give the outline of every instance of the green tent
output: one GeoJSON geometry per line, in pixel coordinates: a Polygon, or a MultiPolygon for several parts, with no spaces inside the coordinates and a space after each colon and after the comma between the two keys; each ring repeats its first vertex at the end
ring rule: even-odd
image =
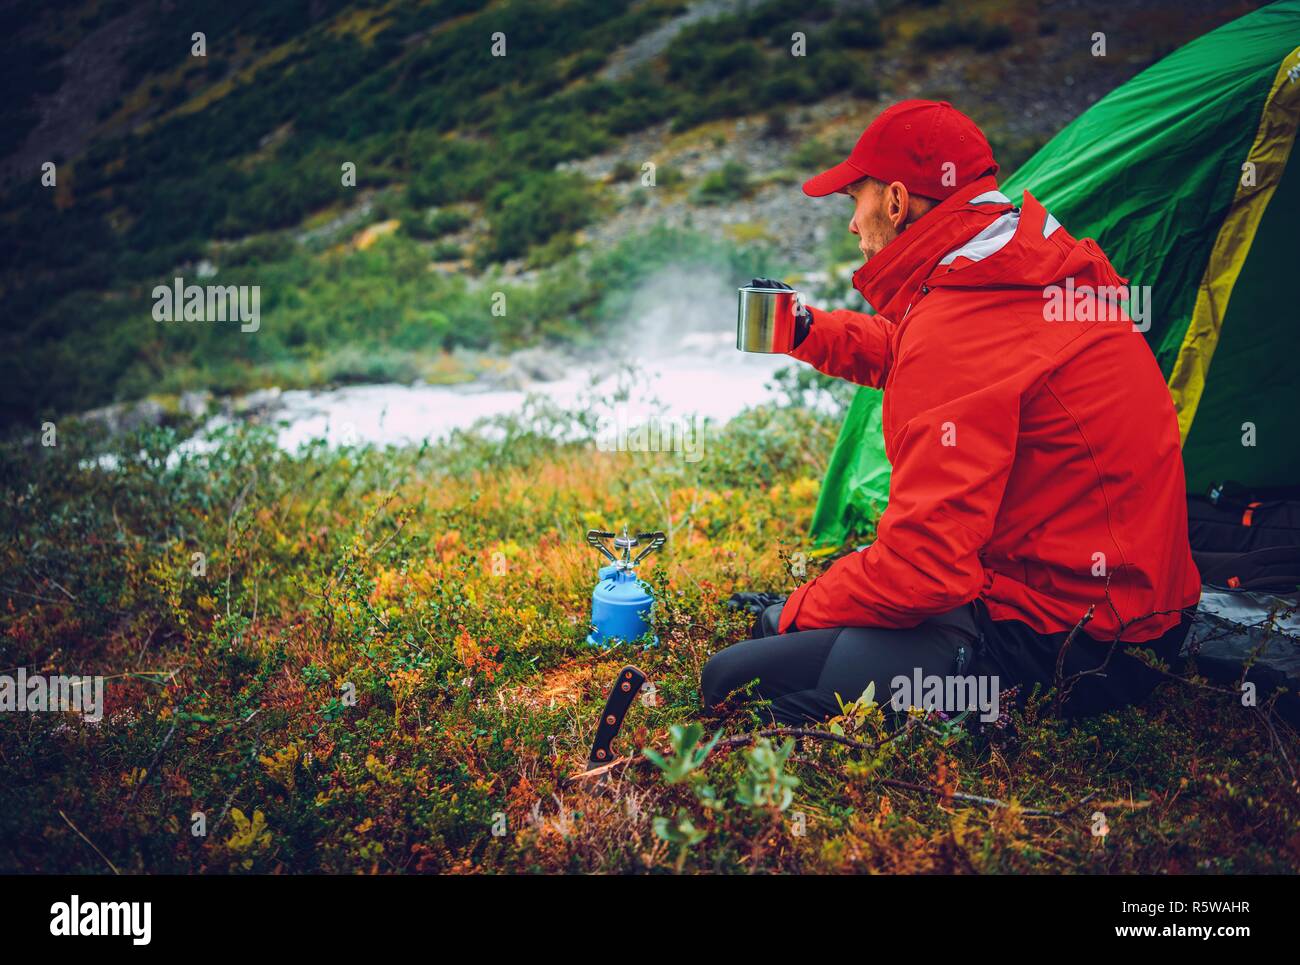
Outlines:
{"type": "MultiPolygon", "coordinates": [[[[1300,483],[1300,446],[1291,425],[1300,409],[1300,302],[1290,284],[1290,272],[1300,272],[1300,162],[1292,157],[1300,106],[1300,0],[1283,0],[1244,16],[1188,44],[1109,94],[1066,127],[1001,186],[1013,201],[1028,188],[1075,237],[1094,237],[1129,284],[1150,287],[1149,342],[1169,383],[1179,415],[1189,491],[1202,492],[1210,483],[1230,479],[1256,488],[1300,483]]],[[[851,532],[862,532],[887,501],[889,472],[880,435],[880,391],[863,388],[852,403],[833,453],[812,525],[814,542],[827,549],[841,544],[851,532]]]]}

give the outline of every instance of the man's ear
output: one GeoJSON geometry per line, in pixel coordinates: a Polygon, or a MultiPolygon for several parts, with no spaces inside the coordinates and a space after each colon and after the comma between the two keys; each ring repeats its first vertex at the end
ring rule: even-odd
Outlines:
{"type": "Polygon", "coordinates": [[[907,188],[902,182],[894,181],[887,186],[885,194],[885,214],[896,229],[901,230],[907,221],[910,209],[911,196],[907,188]]]}

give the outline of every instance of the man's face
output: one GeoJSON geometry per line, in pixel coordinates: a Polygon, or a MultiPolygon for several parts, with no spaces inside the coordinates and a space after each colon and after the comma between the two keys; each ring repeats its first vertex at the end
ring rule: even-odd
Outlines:
{"type": "Polygon", "coordinates": [[[854,211],[848,229],[859,238],[858,246],[866,260],[870,260],[900,233],[900,228],[890,216],[887,210],[887,185],[869,178],[849,186],[845,190],[854,203],[854,211]]]}
{"type": "Polygon", "coordinates": [[[849,221],[849,230],[858,236],[858,247],[867,261],[880,254],[880,250],[900,234],[904,228],[910,201],[901,185],[890,185],[867,178],[843,189],[853,200],[853,216],[849,221]]]}

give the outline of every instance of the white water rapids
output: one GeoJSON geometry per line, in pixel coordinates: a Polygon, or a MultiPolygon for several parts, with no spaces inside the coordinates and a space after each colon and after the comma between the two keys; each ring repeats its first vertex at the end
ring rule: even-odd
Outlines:
{"type": "Polygon", "coordinates": [[[571,366],[559,380],[531,380],[518,390],[472,384],[453,386],[382,384],[353,386],[326,390],[284,392],[270,421],[281,424],[278,437],[281,448],[290,451],[319,438],[332,445],[348,444],[403,445],[444,438],[456,429],[467,429],[480,419],[521,412],[530,395],[538,396],[566,410],[586,409],[601,420],[632,426],[649,420],[705,418],[721,425],[749,407],[771,399],[773,394],[767,384],[776,370],[796,363],[786,357],[744,354],[734,348],[734,333],[727,332],[714,339],[698,334],[683,338],[679,355],[662,354],[649,361],[633,363],[631,372],[614,364],[571,366]],[[630,389],[626,398],[620,397],[620,388],[630,389]]]}
{"type": "Polygon", "coordinates": [[[609,334],[606,350],[594,359],[550,359],[548,378],[530,378],[504,387],[485,379],[457,386],[381,384],[282,393],[268,421],[281,424],[278,444],[291,453],[303,444],[322,439],[331,444],[403,445],[441,439],[484,418],[522,412],[530,393],[568,411],[582,409],[601,421],[633,426],[651,420],[707,419],[722,425],[747,408],[775,398],[768,384],[776,370],[801,364],[785,356],[746,354],[735,349],[736,281],[702,267],[677,265],[662,270],[640,283],[620,313],[629,321],[609,334]]]}

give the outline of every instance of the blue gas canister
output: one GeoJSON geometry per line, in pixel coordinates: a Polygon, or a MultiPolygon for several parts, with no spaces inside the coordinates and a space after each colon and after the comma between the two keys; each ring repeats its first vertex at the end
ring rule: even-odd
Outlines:
{"type": "Polygon", "coordinates": [[[649,587],[636,576],[636,566],[652,552],[664,544],[666,537],[661,531],[630,535],[625,528],[621,535],[592,529],[586,535],[587,542],[601,552],[610,562],[599,570],[599,581],[592,594],[591,632],[586,641],[593,646],[609,646],[614,640],[633,641],[650,632],[650,620],[654,599],[649,587]],[[611,539],[621,556],[615,555],[604,543],[611,539]],[[634,559],[631,552],[636,546],[645,546],[634,559]]]}

